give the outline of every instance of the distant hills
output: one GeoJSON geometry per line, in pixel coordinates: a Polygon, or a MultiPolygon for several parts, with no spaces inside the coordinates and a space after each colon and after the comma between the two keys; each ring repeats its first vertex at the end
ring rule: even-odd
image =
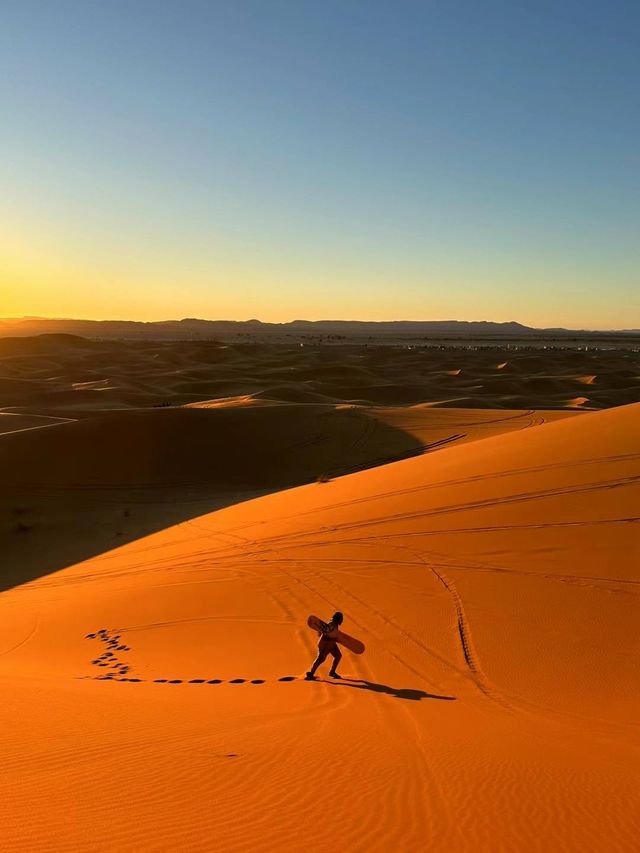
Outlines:
{"type": "Polygon", "coordinates": [[[314,338],[343,339],[424,339],[428,340],[478,338],[498,340],[549,337],[582,337],[596,338],[640,335],[640,329],[606,331],[570,330],[561,328],[537,329],[514,321],[501,323],[486,321],[389,321],[377,322],[342,320],[322,320],[318,321],[296,320],[285,323],[266,323],[255,319],[244,321],[208,320],[193,318],[152,322],[109,320],[84,320],[27,317],[0,320],[0,336],[22,336],[42,334],[69,334],[98,339],[202,340],[314,338]]]}

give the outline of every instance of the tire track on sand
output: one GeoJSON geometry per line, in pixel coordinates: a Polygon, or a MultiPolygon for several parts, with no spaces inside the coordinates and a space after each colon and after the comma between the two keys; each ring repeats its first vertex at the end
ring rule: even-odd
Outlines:
{"type": "Polygon", "coordinates": [[[491,686],[481,667],[473,646],[470,627],[466,614],[463,601],[454,582],[431,564],[427,562],[421,554],[413,551],[405,546],[396,544],[396,547],[404,550],[422,563],[425,567],[429,569],[446,591],[453,604],[455,613],[457,631],[460,647],[467,671],[472,680],[479,690],[492,701],[511,712],[515,711],[514,707],[495,689],[491,686]]]}
{"type": "Polygon", "coordinates": [[[466,665],[470,672],[476,685],[486,696],[506,709],[513,711],[513,706],[490,686],[480,666],[473,649],[469,624],[466,616],[462,599],[453,581],[440,572],[433,566],[426,564],[442,585],[447,591],[454,605],[456,616],[457,628],[461,649],[466,665]]]}

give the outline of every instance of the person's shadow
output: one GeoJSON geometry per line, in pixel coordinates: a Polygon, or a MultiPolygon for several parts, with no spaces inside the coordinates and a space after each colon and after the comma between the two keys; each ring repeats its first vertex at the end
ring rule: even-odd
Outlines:
{"type": "Polygon", "coordinates": [[[413,701],[419,701],[422,699],[430,699],[450,701],[454,701],[456,697],[431,694],[422,690],[407,688],[397,688],[361,679],[341,678],[342,679],[326,682],[358,689],[369,690],[373,692],[386,694],[401,699],[413,701]]]}

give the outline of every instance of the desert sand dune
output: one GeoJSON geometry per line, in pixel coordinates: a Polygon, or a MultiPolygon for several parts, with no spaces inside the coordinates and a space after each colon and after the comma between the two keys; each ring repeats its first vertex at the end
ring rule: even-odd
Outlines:
{"type": "Polygon", "coordinates": [[[13,407],[26,411],[136,408],[163,405],[182,405],[218,398],[253,395],[273,401],[381,405],[444,404],[464,408],[550,409],[566,408],[576,396],[588,396],[588,408],[598,409],[640,401],[640,353],[632,350],[582,349],[529,350],[525,348],[473,346],[454,348],[383,346],[344,343],[338,346],[269,344],[224,344],[213,342],[146,342],[90,341],[69,335],[44,335],[33,338],[0,338],[0,407],[13,407]]]}
{"type": "Polygon", "coordinates": [[[0,446],[0,461],[4,482],[17,484],[97,484],[124,487],[211,484],[230,487],[280,488],[307,481],[322,472],[332,471],[349,459],[354,466],[374,461],[376,451],[384,458],[419,450],[417,442],[405,433],[372,419],[361,409],[324,406],[287,406],[230,406],[211,408],[176,408],[122,411],[80,420],[41,434],[38,441],[24,435],[7,436],[0,446]]]}
{"type": "MultiPolygon", "coordinates": [[[[0,580],[3,587],[68,564],[202,512],[267,492],[315,480],[319,475],[334,476],[347,469],[357,469],[420,453],[425,449],[418,439],[355,408],[282,405],[132,410],[98,413],[43,429],[0,434],[0,540],[4,557],[0,580]]],[[[52,419],[6,414],[4,420],[29,424],[52,423],[52,419]]]]}
{"type": "Polygon", "coordinates": [[[199,403],[183,408],[92,411],[73,410],[75,420],[31,415],[3,414],[0,418],[15,427],[0,437],[0,543],[4,555],[0,581],[3,588],[51,571],[204,512],[268,492],[333,477],[494,434],[536,426],[548,419],[571,417],[570,412],[525,412],[396,408],[369,409],[351,406],[275,404],[251,396],[199,403]],[[14,430],[21,424],[31,431],[14,430]],[[52,429],[34,431],[45,424],[52,429]]]}
{"type": "Polygon", "coordinates": [[[366,410],[370,415],[383,422],[413,436],[426,446],[441,441],[461,443],[517,430],[527,429],[557,420],[571,417],[572,413],[562,411],[516,410],[450,409],[442,407],[395,407],[371,408],[366,410]]]}
{"type": "MultiPolygon", "coordinates": [[[[631,851],[637,849],[640,780],[638,748],[640,405],[587,414],[469,442],[330,481],[277,492],[199,517],[8,591],[0,597],[0,683],[3,688],[3,808],[6,847],[13,850],[82,850],[90,840],[96,850],[302,850],[310,844],[353,850],[514,851],[631,851]],[[300,680],[314,654],[314,636],[304,624],[308,613],[329,614],[338,607],[346,613],[345,628],[368,645],[364,656],[344,656],[342,682],[300,680]]],[[[429,408],[454,427],[456,413],[429,408]]],[[[39,432],[38,439],[63,434],[67,426],[39,432]]]]}
{"type": "Polygon", "coordinates": [[[240,344],[193,342],[105,342],[55,335],[0,341],[0,544],[3,558],[0,603],[0,684],[3,689],[3,841],[9,850],[81,850],[91,838],[94,850],[301,850],[301,837],[351,850],[633,851],[638,830],[637,667],[639,407],[583,412],[640,399],[640,357],[634,351],[564,351],[240,344]],[[344,609],[349,630],[368,645],[362,658],[345,657],[342,682],[301,680],[315,652],[306,615],[344,609]]]}

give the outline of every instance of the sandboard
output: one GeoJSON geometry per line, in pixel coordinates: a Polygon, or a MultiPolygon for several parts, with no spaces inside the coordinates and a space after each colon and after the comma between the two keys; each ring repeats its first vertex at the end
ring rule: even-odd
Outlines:
{"type": "MultiPolygon", "coordinates": [[[[356,654],[362,654],[365,650],[365,645],[359,640],[339,630],[334,630],[329,636],[335,639],[338,643],[356,654]]],[[[314,615],[308,616],[307,625],[320,634],[326,626],[325,622],[314,615]]]]}

